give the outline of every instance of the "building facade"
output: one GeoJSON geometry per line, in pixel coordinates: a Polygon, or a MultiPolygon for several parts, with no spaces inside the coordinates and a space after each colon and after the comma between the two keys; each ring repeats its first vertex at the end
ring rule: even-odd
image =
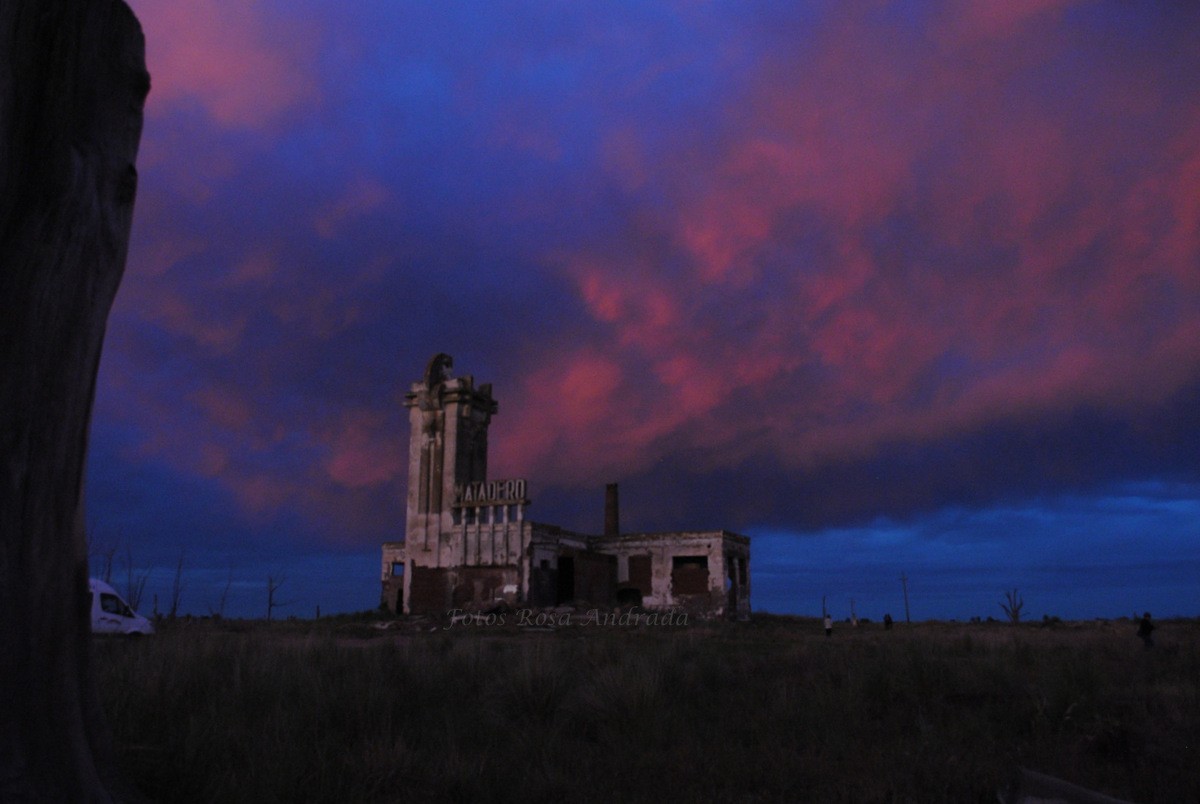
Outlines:
{"type": "Polygon", "coordinates": [[[431,359],[421,380],[413,384],[405,399],[411,427],[405,539],[382,545],[382,604],[394,612],[443,614],[452,609],[484,609],[503,601],[514,606],[547,607],[573,603],[597,606],[640,605],[649,608],[680,608],[710,616],[746,616],[750,610],[749,537],[725,531],[650,533],[622,533],[619,528],[618,489],[610,484],[605,496],[605,533],[593,536],[531,521],[526,514],[531,503],[526,479],[489,480],[487,471],[488,425],[498,409],[490,384],[475,386],[472,376],[451,377],[452,358],[442,353],[431,359]]]}

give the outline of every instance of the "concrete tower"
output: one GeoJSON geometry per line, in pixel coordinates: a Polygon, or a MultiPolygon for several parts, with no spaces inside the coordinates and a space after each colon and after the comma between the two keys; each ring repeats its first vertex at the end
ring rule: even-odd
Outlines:
{"type": "Polygon", "coordinates": [[[430,360],[422,380],[413,384],[404,404],[409,408],[411,425],[406,535],[410,553],[420,550],[436,550],[439,535],[453,530],[453,506],[457,490],[469,484],[485,481],[487,477],[487,432],[490,419],[498,410],[490,383],[475,389],[472,376],[449,377],[452,357],[439,353],[430,360]]]}

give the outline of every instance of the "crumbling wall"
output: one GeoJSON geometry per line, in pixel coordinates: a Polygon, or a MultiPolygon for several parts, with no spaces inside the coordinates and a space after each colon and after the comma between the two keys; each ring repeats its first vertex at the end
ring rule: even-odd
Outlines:
{"type": "Polygon", "coordinates": [[[701,614],[724,614],[726,603],[723,584],[724,565],[719,543],[708,544],[703,554],[693,552],[672,555],[662,563],[670,569],[669,605],[681,608],[701,614]]]}
{"type": "Polygon", "coordinates": [[[487,607],[501,601],[512,604],[517,601],[519,575],[517,566],[490,567],[460,567],[448,573],[450,582],[454,584],[451,597],[454,608],[471,609],[487,607]]]}
{"type": "Polygon", "coordinates": [[[710,588],[710,575],[707,555],[677,555],[671,557],[671,593],[674,598],[680,598],[687,595],[706,595],[710,588]]]}
{"type": "Polygon", "coordinates": [[[413,565],[409,588],[409,613],[443,615],[455,608],[467,610],[483,609],[502,601],[512,605],[519,601],[520,571],[517,565],[497,566],[436,568],[413,565]]]}
{"type": "Polygon", "coordinates": [[[451,595],[452,590],[448,570],[444,568],[430,567],[415,565],[412,569],[411,578],[409,582],[409,596],[408,605],[410,613],[443,613],[452,608],[451,595]]]}
{"type": "Polygon", "coordinates": [[[557,568],[551,565],[548,559],[543,564],[539,564],[531,568],[527,601],[530,606],[542,608],[555,606],[557,602],[558,574],[557,568]]]}
{"type": "Polygon", "coordinates": [[[382,553],[381,584],[381,607],[396,613],[401,613],[403,609],[404,568],[406,561],[405,542],[388,542],[383,544],[382,553]]]}
{"type": "Polygon", "coordinates": [[[749,544],[725,543],[725,591],[726,595],[725,612],[728,616],[746,617],[751,613],[750,600],[749,544]]]}
{"type": "Polygon", "coordinates": [[[575,578],[574,585],[576,601],[603,607],[611,607],[615,602],[616,578],[616,556],[587,551],[577,551],[574,556],[574,566],[575,578]]]}
{"type": "Polygon", "coordinates": [[[725,531],[625,534],[614,537],[598,537],[592,541],[594,549],[618,557],[619,579],[616,590],[622,604],[630,603],[640,594],[642,605],[650,608],[680,607],[706,615],[749,613],[749,580],[748,575],[749,541],[747,537],[725,531]],[[730,563],[734,559],[742,563],[730,563]]]}
{"type": "Polygon", "coordinates": [[[391,612],[399,614],[403,612],[403,577],[395,578],[389,577],[382,582],[381,597],[381,607],[391,612]]]}
{"type": "Polygon", "coordinates": [[[643,605],[645,598],[651,595],[653,584],[653,557],[649,552],[618,556],[618,571],[623,564],[625,570],[623,579],[619,579],[617,586],[617,601],[619,605],[643,605]]]}

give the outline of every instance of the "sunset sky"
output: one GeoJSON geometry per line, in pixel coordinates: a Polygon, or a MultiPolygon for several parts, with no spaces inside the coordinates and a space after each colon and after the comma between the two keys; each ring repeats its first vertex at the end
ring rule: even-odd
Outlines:
{"type": "Polygon", "coordinates": [[[128,268],[111,317],[97,392],[87,486],[93,542],[120,546],[114,577],[123,590],[125,546],[164,610],[176,561],[185,556],[184,611],[207,614],[232,576],[227,614],[265,614],[267,575],[285,575],[283,614],[363,610],[379,604],[379,543],[403,536],[408,428],[402,397],[436,351],[454,355],[456,372],[492,384],[501,409],[491,426],[490,476],[529,478],[533,519],[594,533],[603,527],[603,484],[620,482],[625,530],[730,529],[752,536],[752,602],[756,610],[818,614],[824,594],[835,616],[903,617],[902,572],[915,619],[1000,615],[1004,589],[1020,588],[1027,618],[1200,614],[1200,54],[1200,6],[1178,3],[1024,1],[923,3],[259,2],[133,0],[145,31],[152,82],[139,160],[140,181],[128,268]]]}

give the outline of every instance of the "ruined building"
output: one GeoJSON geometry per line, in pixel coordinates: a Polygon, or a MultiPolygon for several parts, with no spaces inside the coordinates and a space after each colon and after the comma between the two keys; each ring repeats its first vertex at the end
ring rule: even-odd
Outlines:
{"type": "Polygon", "coordinates": [[[498,409],[490,384],[475,385],[472,376],[450,377],[451,357],[440,353],[431,360],[421,381],[414,383],[406,397],[411,427],[405,540],[385,543],[382,550],[382,603],[389,609],[405,613],[444,613],[451,609],[479,609],[503,601],[516,606],[545,607],[571,603],[599,606],[640,605],[650,608],[679,607],[699,614],[740,616],[750,613],[749,538],[729,531],[620,533],[617,488],[611,484],[606,490],[604,534],[586,535],[531,521],[527,515],[531,503],[525,479],[490,480],[487,473],[488,425],[498,409]]]}

